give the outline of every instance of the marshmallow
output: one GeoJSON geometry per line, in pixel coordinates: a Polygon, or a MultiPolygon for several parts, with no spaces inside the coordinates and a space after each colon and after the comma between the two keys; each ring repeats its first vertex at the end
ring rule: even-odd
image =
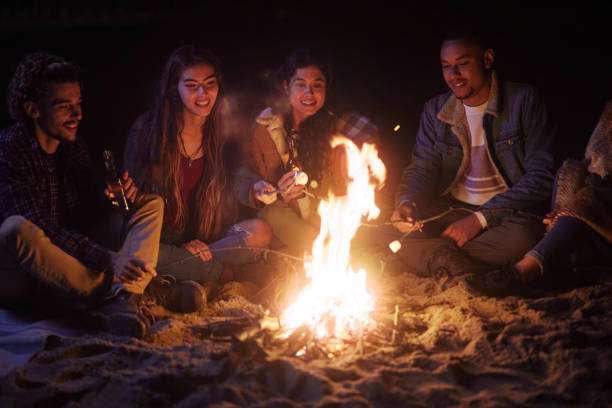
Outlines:
{"type": "Polygon", "coordinates": [[[295,175],[295,184],[298,185],[306,185],[308,182],[308,176],[305,172],[301,171],[297,171],[295,175]]]}
{"type": "Polygon", "coordinates": [[[393,253],[397,253],[402,246],[400,242],[397,240],[393,240],[389,245],[389,247],[393,253]]]}

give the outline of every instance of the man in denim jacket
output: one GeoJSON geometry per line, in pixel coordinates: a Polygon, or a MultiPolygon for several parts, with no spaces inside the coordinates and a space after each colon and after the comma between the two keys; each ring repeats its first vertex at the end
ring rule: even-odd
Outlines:
{"type": "Polygon", "coordinates": [[[460,208],[441,218],[423,225],[422,231],[412,233],[402,242],[401,257],[415,268],[427,273],[436,273],[445,268],[452,274],[480,265],[485,268],[516,261],[541,238],[544,228],[539,217],[545,213],[550,199],[554,170],[552,147],[554,135],[542,99],[532,86],[500,81],[493,67],[494,53],[472,35],[456,35],[445,40],[441,47],[442,74],[451,91],[428,100],[424,107],[410,165],[404,170],[396,197],[396,207],[391,220],[399,230],[414,228],[419,221],[442,212],[450,207],[460,208]]]}

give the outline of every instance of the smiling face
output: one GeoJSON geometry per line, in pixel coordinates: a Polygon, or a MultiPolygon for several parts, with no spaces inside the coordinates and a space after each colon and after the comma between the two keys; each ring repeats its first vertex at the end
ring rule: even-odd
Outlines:
{"type": "Polygon", "coordinates": [[[43,147],[50,144],[57,146],[61,141],[72,142],[76,140],[77,129],[82,118],[81,103],[81,91],[79,83],[75,82],[68,82],[64,83],[53,83],[48,85],[48,90],[47,95],[40,100],[38,104],[30,103],[26,107],[29,116],[33,119],[37,137],[43,147]]]}
{"type": "Polygon", "coordinates": [[[457,98],[463,101],[464,104],[470,106],[477,106],[482,104],[488,100],[491,80],[490,72],[494,59],[494,55],[493,50],[489,49],[485,50],[478,46],[462,40],[454,40],[444,42],[441,48],[440,57],[442,68],[443,76],[447,84],[457,98]]]}
{"type": "Polygon", "coordinates": [[[206,63],[202,63],[184,68],[177,85],[178,91],[184,107],[184,113],[202,118],[205,118],[209,116],[215,104],[218,95],[219,89],[218,81],[213,67],[206,63]]]}
{"type": "Polygon", "coordinates": [[[288,94],[294,121],[294,127],[299,128],[299,124],[305,119],[315,114],[321,109],[325,102],[326,90],[326,79],[319,67],[310,65],[302,68],[298,68],[288,82],[284,81],[283,86],[288,94]]]}

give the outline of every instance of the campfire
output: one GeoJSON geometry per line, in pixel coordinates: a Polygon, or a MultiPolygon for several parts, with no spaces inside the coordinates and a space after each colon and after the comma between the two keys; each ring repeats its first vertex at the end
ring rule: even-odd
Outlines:
{"type": "MultiPolygon", "coordinates": [[[[366,286],[366,271],[361,269],[356,272],[350,266],[350,247],[352,239],[363,220],[370,220],[378,217],[380,211],[375,204],[375,189],[384,182],[386,170],[384,165],[378,156],[376,148],[371,144],[366,144],[360,149],[350,140],[342,136],[336,136],[331,143],[332,148],[342,146],[346,151],[347,194],[335,197],[331,192],[327,201],[322,200],[318,209],[321,219],[320,232],[313,245],[311,258],[303,263],[309,282],[299,294],[296,301],[287,308],[281,317],[281,324],[286,337],[302,330],[309,330],[312,337],[327,354],[333,354],[359,339],[368,331],[375,327],[375,322],[370,318],[370,314],[374,309],[375,301],[368,292],[366,286]]],[[[304,348],[297,351],[298,356],[304,353],[304,348]]]]}

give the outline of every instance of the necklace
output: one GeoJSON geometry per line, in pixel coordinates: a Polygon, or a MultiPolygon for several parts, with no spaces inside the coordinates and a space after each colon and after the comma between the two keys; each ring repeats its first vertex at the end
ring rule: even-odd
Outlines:
{"type": "Polygon", "coordinates": [[[203,146],[202,143],[199,146],[196,150],[196,151],[191,154],[188,153],[186,149],[182,135],[179,135],[179,139],[180,139],[183,151],[187,157],[188,161],[188,166],[191,167],[193,162],[203,146]]]}

